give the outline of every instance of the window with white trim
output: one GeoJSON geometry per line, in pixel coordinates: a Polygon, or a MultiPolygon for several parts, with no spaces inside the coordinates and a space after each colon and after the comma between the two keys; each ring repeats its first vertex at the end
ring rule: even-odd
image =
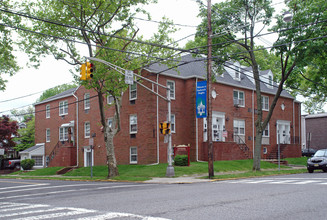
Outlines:
{"type": "Polygon", "coordinates": [[[43,156],[31,156],[31,159],[33,159],[35,163],[34,166],[43,166],[43,156]]]}
{"type": "Polygon", "coordinates": [[[170,90],[169,89],[170,93],[170,99],[173,100],[175,99],[175,81],[167,80],[167,86],[170,90]]]}
{"type": "MultiPolygon", "coordinates": [[[[171,122],[170,127],[171,133],[176,133],[175,118],[175,114],[171,114],[171,122]]],[[[168,120],[168,114],[167,116],[167,122],[168,120]]]]}
{"type": "Polygon", "coordinates": [[[269,137],[269,122],[263,132],[263,137],[269,137]]]}
{"type": "Polygon", "coordinates": [[[108,95],[107,98],[107,104],[110,105],[114,103],[114,97],[112,95],[108,95]]]}
{"type": "Polygon", "coordinates": [[[137,151],[137,147],[130,147],[130,164],[137,164],[138,160],[137,162],[138,156],[137,151]]]}
{"type": "Polygon", "coordinates": [[[129,98],[130,102],[132,100],[136,100],[137,98],[137,84],[135,83],[129,86],[129,98]]]}
{"type": "Polygon", "coordinates": [[[50,118],[50,104],[49,104],[47,105],[46,106],[46,118],[50,118]]]}
{"type": "Polygon", "coordinates": [[[130,118],[130,134],[136,134],[137,132],[137,115],[130,115],[129,120],[130,118]]]}
{"type": "Polygon", "coordinates": [[[270,75],[268,77],[268,86],[269,88],[273,88],[273,77],[274,76],[270,75]]]}
{"type": "Polygon", "coordinates": [[[245,102],[244,93],[243,91],[234,90],[233,93],[233,99],[234,105],[241,106],[239,107],[243,107],[245,106],[245,102]]]}
{"type": "Polygon", "coordinates": [[[84,137],[86,138],[90,138],[90,122],[85,122],[84,127],[84,137]]]}
{"type": "Polygon", "coordinates": [[[60,127],[59,130],[59,140],[62,141],[67,141],[68,139],[68,127],[60,127]]]}
{"type": "Polygon", "coordinates": [[[262,96],[262,110],[264,110],[268,111],[269,109],[269,97],[267,96],[262,96]]]}
{"type": "Polygon", "coordinates": [[[84,108],[85,110],[90,109],[90,93],[85,93],[84,96],[84,108]]]}
{"type": "Polygon", "coordinates": [[[107,121],[107,124],[109,128],[112,128],[113,118],[109,118],[107,121]]]}
{"type": "Polygon", "coordinates": [[[241,76],[241,69],[238,65],[236,68],[238,69],[235,69],[235,75],[234,80],[240,81],[241,79],[240,74],[241,76]]]}
{"type": "Polygon", "coordinates": [[[68,101],[61,101],[63,102],[59,102],[59,116],[66,115],[68,114],[68,101]]]}
{"type": "Polygon", "coordinates": [[[244,136],[245,134],[245,120],[234,120],[233,124],[234,130],[234,134],[236,135],[240,135],[244,136]]]}
{"type": "Polygon", "coordinates": [[[50,128],[47,128],[46,131],[46,142],[50,142],[50,128]]]}

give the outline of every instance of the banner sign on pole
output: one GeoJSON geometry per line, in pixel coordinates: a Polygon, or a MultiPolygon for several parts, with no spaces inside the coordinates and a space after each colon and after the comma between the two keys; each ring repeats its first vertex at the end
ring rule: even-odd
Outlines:
{"type": "Polygon", "coordinates": [[[196,93],[196,112],[197,118],[206,118],[207,116],[207,81],[199,81],[201,82],[197,82],[196,93]]]}

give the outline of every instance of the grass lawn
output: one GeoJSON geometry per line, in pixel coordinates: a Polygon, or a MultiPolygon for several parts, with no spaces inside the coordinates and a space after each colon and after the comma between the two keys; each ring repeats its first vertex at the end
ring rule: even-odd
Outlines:
{"type": "MultiPolygon", "coordinates": [[[[286,166],[281,166],[281,171],[277,171],[278,165],[263,161],[261,163],[261,172],[252,172],[253,160],[234,160],[232,161],[215,161],[214,164],[215,179],[229,178],[246,177],[270,175],[283,174],[287,174],[305,172],[305,169],[289,170],[285,170],[286,166]]],[[[166,174],[167,164],[160,164],[156,165],[118,165],[119,172],[120,176],[114,178],[114,180],[143,181],[151,179],[153,177],[165,177],[166,174]]],[[[207,175],[208,171],[208,162],[191,162],[190,167],[175,166],[175,177],[186,175],[186,176],[195,175],[207,175]]],[[[16,175],[20,175],[21,177],[46,176],[56,175],[56,171],[60,170],[63,167],[48,167],[50,168],[41,169],[29,172],[19,171],[12,174],[16,175]]],[[[90,179],[91,173],[90,167],[81,167],[65,174],[60,178],[69,179],[69,178],[76,179],[90,179]]],[[[106,179],[108,173],[107,166],[95,166],[93,169],[93,179],[97,179],[99,180],[106,179]]],[[[290,158],[285,160],[287,160],[289,164],[301,165],[305,165],[307,158],[290,158]]]]}

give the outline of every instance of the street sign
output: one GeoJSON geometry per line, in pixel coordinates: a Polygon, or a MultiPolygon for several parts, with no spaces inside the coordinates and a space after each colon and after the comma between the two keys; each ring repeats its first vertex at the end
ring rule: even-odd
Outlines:
{"type": "Polygon", "coordinates": [[[134,79],[133,81],[134,78],[134,74],[133,71],[129,70],[125,70],[125,83],[131,85],[135,84],[134,83],[134,79]]]}
{"type": "Polygon", "coordinates": [[[4,155],[4,149],[0,149],[0,155],[4,155]]]}

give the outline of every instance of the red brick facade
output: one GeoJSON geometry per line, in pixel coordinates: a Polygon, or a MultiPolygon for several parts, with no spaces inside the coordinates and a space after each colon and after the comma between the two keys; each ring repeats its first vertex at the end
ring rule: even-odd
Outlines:
{"type": "MultiPolygon", "coordinates": [[[[62,143],[68,149],[73,150],[65,153],[61,152],[48,160],[48,166],[58,166],[63,157],[70,158],[70,163],[61,164],[64,166],[71,165],[86,166],[87,148],[91,136],[94,140],[94,165],[106,165],[106,152],[103,133],[101,129],[98,101],[95,91],[87,90],[83,87],[79,87],[65,96],[35,104],[35,137],[36,143],[45,143],[45,155],[50,156],[59,140],[59,127],[71,126],[73,140],[69,144],[67,140],[62,143]],[[68,101],[68,114],[59,117],[59,101],[68,101]],[[90,99],[90,108],[85,111],[84,102],[84,96],[88,92],[90,99]],[[90,124],[90,137],[85,137],[85,122],[90,124]],[[46,105],[50,105],[50,118],[46,117],[46,105]],[[46,141],[46,129],[50,129],[50,141],[46,141]]],[[[167,120],[167,102],[153,94],[141,86],[137,86],[137,96],[135,100],[130,101],[128,89],[122,97],[121,122],[121,130],[114,139],[116,157],[119,164],[131,164],[131,147],[137,147],[137,164],[167,163],[167,145],[164,141],[164,136],[158,132],[158,123],[162,122],[167,120]],[[130,134],[130,115],[137,115],[137,134],[130,134]]],[[[247,159],[252,157],[255,131],[253,127],[256,116],[256,103],[255,90],[239,87],[223,83],[214,83],[213,87],[218,95],[213,101],[213,110],[218,116],[214,119],[221,124],[219,133],[224,135],[224,141],[220,135],[220,141],[214,141],[215,160],[247,159]],[[243,138],[245,143],[235,143],[234,126],[234,120],[245,121],[243,138]],[[244,107],[234,106],[233,95],[235,90],[244,92],[244,107]]],[[[167,85],[167,81],[174,84],[175,96],[171,103],[171,112],[175,120],[172,141],[173,145],[191,145],[191,161],[202,160],[207,160],[207,151],[204,139],[204,120],[196,118],[196,82],[202,80],[201,77],[190,77],[172,76],[165,74],[158,75],[145,70],[142,75],[163,85],[167,85]]],[[[284,132],[283,141],[286,143],[282,153],[284,157],[296,157],[301,155],[301,148],[299,143],[300,131],[300,103],[289,97],[281,97],[276,106],[273,116],[269,123],[269,134],[262,146],[266,149],[262,154],[262,158],[268,158],[270,154],[274,154],[274,150],[277,145],[277,127],[284,132]]],[[[166,97],[165,89],[144,81],[143,84],[166,97]]],[[[106,105],[106,119],[113,117],[114,111],[113,106],[106,105]]],[[[274,95],[262,93],[269,98],[269,106],[272,101],[274,95]]],[[[268,111],[264,111],[265,116],[268,111]]]]}

